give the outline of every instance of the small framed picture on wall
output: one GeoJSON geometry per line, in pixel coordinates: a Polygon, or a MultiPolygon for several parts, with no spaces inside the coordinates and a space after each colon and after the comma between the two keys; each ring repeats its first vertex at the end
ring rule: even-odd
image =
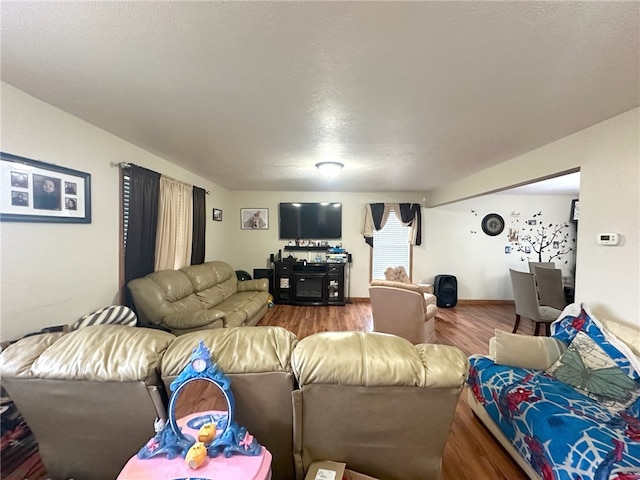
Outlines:
{"type": "Polygon", "coordinates": [[[213,220],[216,221],[222,221],[222,210],[213,208],[213,220]]]}
{"type": "Polygon", "coordinates": [[[267,230],[269,227],[269,223],[268,208],[241,208],[241,229],[246,230],[267,230]]]}
{"type": "Polygon", "coordinates": [[[570,220],[573,222],[578,222],[579,214],[579,200],[577,199],[573,199],[572,202],[571,207],[570,220]]]}

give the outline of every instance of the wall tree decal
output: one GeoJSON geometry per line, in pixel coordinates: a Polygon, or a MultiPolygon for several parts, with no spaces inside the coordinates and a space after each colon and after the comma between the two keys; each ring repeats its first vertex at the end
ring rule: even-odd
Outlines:
{"type": "MultiPolygon", "coordinates": [[[[576,238],[571,236],[572,231],[568,223],[555,224],[553,223],[543,223],[539,218],[543,212],[539,212],[533,216],[538,217],[536,225],[528,224],[522,227],[517,251],[527,254],[531,252],[526,252],[527,247],[536,254],[539,262],[560,260],[561,262],[564,258],[564,263],[569,263],[564,257],[568,254],[576,251],[576,238]]],[[[527,260],[523,256],[522,261],[527,260]]]]}

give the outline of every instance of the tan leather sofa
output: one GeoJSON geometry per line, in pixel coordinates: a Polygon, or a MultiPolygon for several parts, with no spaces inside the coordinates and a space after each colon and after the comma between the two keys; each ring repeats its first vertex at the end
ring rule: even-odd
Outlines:
{"type": "Polygon", "coordinates": [[[212,261],[198,265],[188,266],[178,270],[165,270],[155,272],[129,282],[128,287],[133,299],[140,324],[164,327],[177,335],[205,329],[256,325],[268,310],[268,279],[261,279],[238,281],[235,271],[229,264],[219,261],[212,261]]]}
{"type": "Polygon", "coordinates": [[[383,280],[373,280],[370,284],[369,291],[373,322],[375,331],[398,335],[415,344],[422,343],[432,343],[436,342],[435,329],[435,318],[438,312],[435,296],[431,285],[417,284],[383,280]]]}
{"type": "Polygon", "coordinates": [[[87,480],[114,478],[122,467],[154,434],[153,423],[156,416],[163,416],[168,395],[164,389],[188,361],[197,343],[203,338],[221,369],[229,374],[236,403],[236,421],[247,428],[273,454],[273,479],[302,480],[311,461],[325,459],[344,461],[353,469],[387,480],[414,478],[437,480],[444,446],[467,371],[467,358],[458,348],[434,345],[413,345],[398,337],[379,333],[337,332],[317,334],[300,340],[281,327],[245,327],[205,330],[177,337],[167,332],[146,328],[100,325],[68,333],[31,336],[12,344],[0,356],[0,373],[8,393],[34,433],[47,471],[53,480],[73,478],[87,480]]]}
{"type": "Polygon", "coordinates": [[[53,333],[30,336],[10,345],[0,355],[0,372],[4,387],[31,429],[39,445],[39,452],[46,470],[53,479],[103,480],[116,478],[127,459],[154,435],[153,424],[155,417],[165,417],[166,396],[158,373],[162,355],[175,336],[164,331],[124,326],[101,325],[83,328],[67,334],[53,333]]]}

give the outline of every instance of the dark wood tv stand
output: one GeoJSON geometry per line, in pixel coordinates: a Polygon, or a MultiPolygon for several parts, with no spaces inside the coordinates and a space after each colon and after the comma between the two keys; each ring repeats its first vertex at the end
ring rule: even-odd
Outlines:
{"type": "Polygon", "coordinates": [[[324,262],[318,263],[313,263],[306,261],[280,261],[275,263],[274,280],[274,302],[281,304],[306,305],[345,305],[345,264],[324,262]]]}

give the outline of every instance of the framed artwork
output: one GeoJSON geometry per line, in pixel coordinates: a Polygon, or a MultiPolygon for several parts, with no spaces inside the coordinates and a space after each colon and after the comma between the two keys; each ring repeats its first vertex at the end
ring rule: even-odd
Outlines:
{"type": "Polygon", "coordinates": [[[35,222],[68,223],[91,223],[91,175],[87,173],[6,153],[0,151],[0,221],[35,222]]]}
{"type": "Polygon", "coordinates": [[[222,221],[222,210],[216,209],[214,207],[213,212],[213,220],[216,221],[222,221]]]}
{"type": "Polygon", "coordinates": [[[268,208],[241,208],[241,229],[246,230],[267,230],[269,226],[268,208]]]}
{"type": "Polygon", "coordinates": [[[574,199],[572,200],[571,209],[570,220],[573,222],[578,222],[579,216],[579,201],[578,199],[574,199]]]}

